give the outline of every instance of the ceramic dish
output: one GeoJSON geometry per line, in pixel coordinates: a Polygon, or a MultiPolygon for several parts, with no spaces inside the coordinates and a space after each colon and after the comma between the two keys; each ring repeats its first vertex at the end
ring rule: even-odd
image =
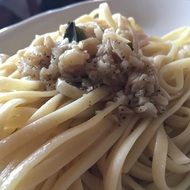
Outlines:
{"type": "MultiPolygon", "coordinates": [[[[175,28],[186,25],[189,25],[190,11],[190,0],[161,0],[157,1],[151,0],[108,0],[110,6],[113,12],[120,12],[126,16],[133,16],[146,32],[152,35],[161,35],[175,28]]],[[[81,15],[89,12],[98,6],[101,1],[93,0],[95,1],[89,1],[76,4],[55,10],[46,12],[35,16],[28,19],[19,23],[4,29],[0,30],[0,52],[2,53],[13,54],[19,49],[26,47],[31,41],[34,37],[35,34],[40,34],[56,30],[60,24],[65,23],[81,15]]]]}

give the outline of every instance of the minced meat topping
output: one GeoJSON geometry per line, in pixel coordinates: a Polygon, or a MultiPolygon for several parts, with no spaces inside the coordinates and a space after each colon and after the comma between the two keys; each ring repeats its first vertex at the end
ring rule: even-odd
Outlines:
{"type": "Polygon", "coordinates": [[[120,22],[117,20],[114,21],[119,25],[115,28],[111,28],[97,18],[97,22],[90,22],[79,24],[76,26],[74,22],[70,22],[66,27],[66,33],[62,35],[62,39],[58,38],[58,40],[52,39],[50,35],[38,36],[29,47],[19,52],[19,61],[18,68],[21,74],[25,77],[37,80],[41,80],[46,86],[46,90],[55,89],[58,78],[61,79],[78,88],[86,91],[90,91],[100,86],[107,86],[113,94],[121,91],[127,96],[127,101],[125,105],[120,106],[119,110],[121,114],[132,113],[136,113],[148,115],[153,117],[165,111],[168,101],[167,93],[160,87],[157,75],[157,70],[153,64],[152,57],[146,57],[143,53],[142,48],[146,46],[149,42],[148,38],[140,28],[133,22],[124,17],[120,16],[120,22]]]}

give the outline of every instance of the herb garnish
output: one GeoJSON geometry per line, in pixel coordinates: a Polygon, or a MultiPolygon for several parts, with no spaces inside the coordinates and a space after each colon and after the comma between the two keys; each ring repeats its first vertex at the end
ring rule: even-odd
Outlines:
{"type": "Polygon", "coordinates": [[[129,44],[128,42],[128,46],[131,48],[132,52],[134,50],[132,42],[131,42],[129,44]]]}
{"type": "Polygon", "coordinates": [[[68,25],[66,31],[64,35],[64,39],[67,38],[68,38],[69,42],[75,41],[78,42],[82,40],[86,39],[86,37],[83,30],[80,28],[76,26],[74,22],[68,22],[68,25]]]}
{"type": "Polygon", "coordinates": [[[93,18],[96,18],[94,19],[99,18],[99,14],[97,14],[99,13],[95,14],[93,18]]]}

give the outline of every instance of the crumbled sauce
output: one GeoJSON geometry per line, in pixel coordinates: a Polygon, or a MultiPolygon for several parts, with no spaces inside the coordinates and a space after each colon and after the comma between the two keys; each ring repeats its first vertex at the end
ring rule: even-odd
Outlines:
{"type": "MultiPolygon", "coordinates": [[[[115,30],[111,28],[103,29],[96,23],[77,26],[77,29],[84,32],[80,41],[71,41],[71,39],[80,39],[76,36],[67,38],[67,36],[60,41],[55,43],[50,37],[48,38],[43,37],[41,44],[33,45],[24,53],[20,57],[19,71],[25,76],[35,79],[43,81],[46,85],[47,90],[54,89],[58,78],[65,80],[68,83],[88,92],[100,86],[106,86],[110,88],[112,95],[121,90],[126,97],[126,103],[118,108],[120,116],[124,118],[126,113],[137,113],[154,117],[158,114],[164,112],[168,103],[167,93],[160,87],[156,69],[153,64],[152,58],[143,55],[142,47],[146,46],[148,43],[148,38],[142,30],[135,30],[130,24],[124,29],[117,29],[115,30]],[[102,34],[102,38],[96,36],[97,31],[102,34]],[[87,39],[83,39],[85,35],[87,39]]],[[[76,35],[76,31],[72,27],[72,34],[76,35]]],[[[67,29],[67,35],[69,35],[69,31],[67,29]]]]}

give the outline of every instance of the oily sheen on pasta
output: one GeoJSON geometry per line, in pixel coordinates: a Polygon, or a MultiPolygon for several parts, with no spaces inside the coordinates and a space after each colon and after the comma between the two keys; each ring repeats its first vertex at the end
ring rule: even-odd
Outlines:
{"type": "Polygon", "coordinates": [[[131,17],[127,18],[118,13],[112,14],[107,4],[103,3],[95,10],[59,27],[58,31],[41,35],[37,35],[31,44],[10,57],[4,54],[0,54],[0,190],[153,190],[185,190],[190,188],[190,27],[181,27],[161,37],[155,37],[147,36],[131,17]]]}

